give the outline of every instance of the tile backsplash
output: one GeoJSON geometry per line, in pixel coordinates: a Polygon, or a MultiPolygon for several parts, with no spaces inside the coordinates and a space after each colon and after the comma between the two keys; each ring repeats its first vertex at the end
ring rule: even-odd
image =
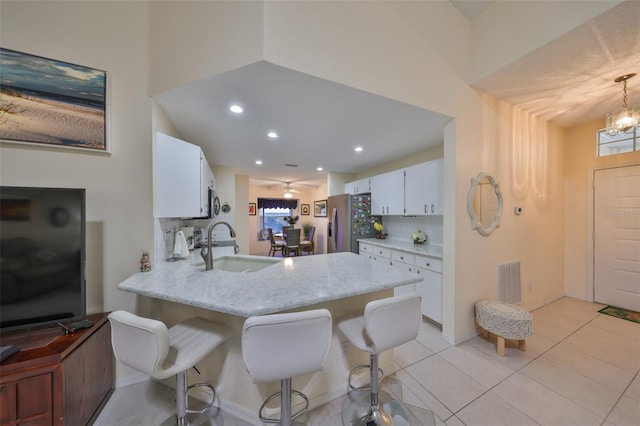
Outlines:
{"type": "Polygon", "coordinates": [[[442,245],[443,239],[443,216],[439,215],[433,216],[383,216],[382,221],[384,228],[384,232],[388,234],[388,238],[411,241],[410,237],[413,232],[420,229],[428,236],[428,243],[434,245],[442,245]]]}

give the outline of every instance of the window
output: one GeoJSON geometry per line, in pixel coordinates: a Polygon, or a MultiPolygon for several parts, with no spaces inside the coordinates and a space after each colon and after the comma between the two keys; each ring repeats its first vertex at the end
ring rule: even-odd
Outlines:
{"type": "Polygon", "coordinates": [[[268,240],[268,228],[272,228],[273,232],[277,233],[282,231],[282,227],[288,225],[284,219],[286,216],[297,216],[296,212],[298,205],[298,200],[282,199],[274,199],[258,198],[258,204],[260,223],[260,227],[259,240],[268,240]]]}
{"type": "Polygon", "coordinates": [[[638,139],[640,135],[640,131],[637,127],[627,132],[623,133],[619,133],[615,136],[611,136],[606,133],[605,129],[599,130],[597,137],[597,156],[600,157],[636,151],[640,151],[640,142],[638,139]]]}

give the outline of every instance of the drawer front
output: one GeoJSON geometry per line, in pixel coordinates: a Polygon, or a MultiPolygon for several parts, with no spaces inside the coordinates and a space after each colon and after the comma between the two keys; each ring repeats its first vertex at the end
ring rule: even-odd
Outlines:
{"type": "Polygon", "coordinates": [[[442,273],[442,260],[434,258],[423,256],[415,256],[415,265],[419,267],[429,269],[438,272],[442,273]]]}
{"type": "Polygon", "coordinates": [[[391,257],[392,261],[396,262],[400,262],[411,265],[415,265],[415,255],[404,252],[396,251],[392,251],[391,253],[391,257]]]}
{"type": "Polygon", "coordinates": [[[412,273],[416,273],[417,269],[414,265],[407,264],[399,261],[395,261],[391,260],[391,266],[395,268],[404,272],[412,273]]]}
{"type": "Polygon", "coordinates": [[[390,259],[390,249],[389,249],[373,246],[372,249],[373,249],[373,253],[376,257],[380,257],[388,259],[390,259]]]}
{"type": "Polygon", "coordinates": [[[359,254],[373,254],[373,246],[369,244],[363,243],[359,243],[359,254]]]}

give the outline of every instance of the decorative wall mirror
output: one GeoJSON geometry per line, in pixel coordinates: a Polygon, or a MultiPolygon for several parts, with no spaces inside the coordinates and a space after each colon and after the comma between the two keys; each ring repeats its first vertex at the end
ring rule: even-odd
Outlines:
{"type": "Polygon", "coordinates": [[[499,186],[492,177],[486,173],[481,173],[475,178],[471,178],[471,187],[468,194],[467,201],[467,208],[471,221],[471,226],[473,230],[477,229],[480,234],[484,236],[490,235],[496,228],[500,226],[500,219],[503,208],[503,201],[499,186]]]}

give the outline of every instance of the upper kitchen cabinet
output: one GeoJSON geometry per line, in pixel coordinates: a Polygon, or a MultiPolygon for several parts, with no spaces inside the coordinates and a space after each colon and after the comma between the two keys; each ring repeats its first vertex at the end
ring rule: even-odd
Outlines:
{"type": "Polygon", "coordinates": [[[154,217],[188,218],[203,217],[209,217],[209,188],[214,189],[215,184],[213,174],[205,157],[200,147],[159,132],[156,135],[154,166],[155,189],[154,194],[154,217]]]}
{"type": "Polygon", "coordinates": [[[370,186],[370,178],[365,178],[354,181],[346,183],[345,186],[345,193],[348,194],[354,195],[368,193],[371,191],[370,186]]]}
{"type": "Polygon", "coordinates": [[[371,177],[372,211],[373,215],[404,215],[404,170],[402,169],[371,177]]]}
{"type": "Polygon", "coordinates": [[[372,210],[373,215],[443,215],[443,159],[439,159],[371,177],[370,182],[372,210]]]}
{"type": "Polygon", "coordinates": [[[404,199],[406,215],[439,215],[443,214],[443,171],[444,159],[438,159],[406,168],[405,171],[405,194],[404,199]]]}

